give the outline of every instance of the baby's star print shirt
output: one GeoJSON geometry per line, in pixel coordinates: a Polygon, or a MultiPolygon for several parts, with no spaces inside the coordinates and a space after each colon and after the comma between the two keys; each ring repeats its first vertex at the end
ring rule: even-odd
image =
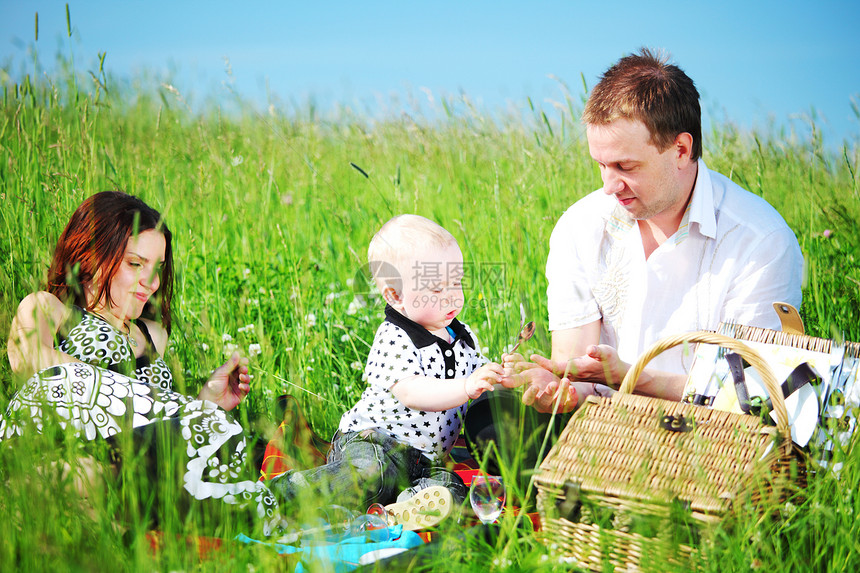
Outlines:
{"type": "Polygon", "coordinates": [[[446,379],[464,378],[488,361],[480,353],[474,336],[470,328],[454,318],[448,329],[454,339],[450,344],[401,314],[388,305],[385,310],[386,319],[377,330],[364,373],[368,385],[360,399],[341,419],[339,427],[340,432],[355,432],[370,429],[381,431],[419,450],[431,461],[438,462],[449,452],[460,432],[462,417],[468,404],[438,412],[427,412],[409,408],[400,402],[391,391],[395,383],[405,378],[418,375],[435,379],[427,384],[446,379]]]}

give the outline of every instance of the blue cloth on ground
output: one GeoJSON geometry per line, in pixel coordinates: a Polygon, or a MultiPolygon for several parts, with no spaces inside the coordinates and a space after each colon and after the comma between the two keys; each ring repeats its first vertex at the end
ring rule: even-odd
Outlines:
{"type": "Polygon", "coordinates": [[[249,544],[253,543],[273,547],[278,554],[285,555],[292,554],[298,556],[300,560],[295,569],[296,573],[303,573],[307,570],[304,565],[305,562],[321,562],[327,564],[336,573],[351,571],[359,566],[359,561],[362,556],[373,551],[395,548],[409,549],[423,544],[421,537],[413,531],[403,531],[402,524],[384,529],[370,530],[359,536],[346,538],[335,542],[329,542],[315,538],[304,540],[297,546],[273,542],[265,542],[253,539],[241,533],[234,539],[249,544]]]}

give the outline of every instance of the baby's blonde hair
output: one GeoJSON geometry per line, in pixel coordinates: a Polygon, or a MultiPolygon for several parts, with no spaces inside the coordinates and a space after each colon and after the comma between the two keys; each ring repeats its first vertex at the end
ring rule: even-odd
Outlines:
{"type": "Polygon", "coordinates": [[[387,221],[371,239],[368,249],[368,263],[378,288],[382,292],[388,287],[392,287],[399,293],[403,283],[395,284],[397,279],[404,279],[400,275],[405,265],[419,250],[431,248],[443,249],[458,242],[451,233],[433,221],[419,215],[405,214],[396,216],[387,221]]]}

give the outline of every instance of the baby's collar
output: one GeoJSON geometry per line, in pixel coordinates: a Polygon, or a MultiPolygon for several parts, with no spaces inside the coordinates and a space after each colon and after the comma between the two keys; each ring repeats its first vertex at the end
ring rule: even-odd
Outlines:
{"type": "Polygon", "coordinates": [[[412,342],[417,348],[421,348],[435,344],[451,346],[460,338],[470,347],[474,349],[475,344],[471,336],[463,324],[454,318],[449,326],[450,330],[454,332],[454,338],[450,344],[430,332],[425,328],[403,315],[389,305],[386,305],[385,312],[386,321],[390,322],[404,330],[412,342]]]}

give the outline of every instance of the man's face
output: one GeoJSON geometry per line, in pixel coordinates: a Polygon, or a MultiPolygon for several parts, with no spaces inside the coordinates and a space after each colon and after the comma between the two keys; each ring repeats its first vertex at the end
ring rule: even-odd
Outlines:
{"type": "Polygon", "coordinates": [[[689,163],[689,157],[682,155],[674,144],[661,153],[650,141],[650,135],[644,123],[638,120],[618,119],[604,125],[588,125],[586,131],[591,156],[599,165],[605,193],[612,195],[634,220],[642,220],[678,217],[685,207],[691,191],[682,181],[680,167],[689,163]]]}

